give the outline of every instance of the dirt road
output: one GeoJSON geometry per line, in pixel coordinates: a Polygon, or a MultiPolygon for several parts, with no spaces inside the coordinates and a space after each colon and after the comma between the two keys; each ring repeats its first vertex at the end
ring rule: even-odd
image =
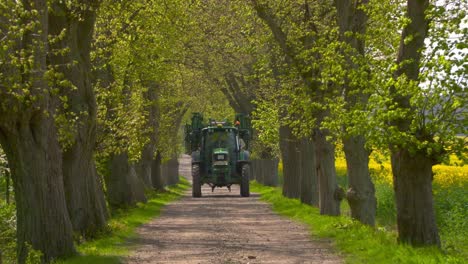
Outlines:
{"type": "MultiPolygon", "coordinates": [[[[207,185],[202,191],[203,198],[192,198],[190,191],[180,200],[165,207],[160,217],[138,229],[139,237],[136,241],[134,253],[126,259],[127,263],[251,263],[342,263],[341,259],[332,252],[329,242],[312,240],[306,227],[273,213],[269,205],[259,200],[259,196],[254,194],[247,198],[240,198],[239,193],[239,186],[233,186],[231,194],[227,189],[216,189],[213,194],[207,185]]],[[[190,176],[190,160],[187,156],[180,160],[181,164],[181,175],[190,176]]]]}

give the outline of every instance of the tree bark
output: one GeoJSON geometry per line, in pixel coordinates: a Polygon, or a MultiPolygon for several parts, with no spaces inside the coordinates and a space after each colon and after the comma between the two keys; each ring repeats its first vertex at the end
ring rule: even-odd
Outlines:
{"type": "MultiPolygon", "coordinates": [[[[158,122],[157,118],[159,114],[158,101],[158,92],[159,86],[156,82],[152,81],[145,81],[147,90],[144,94],[144,98],[146,101],[146,111],[148,112],[148,116],[146,121],[146,125],[148,128],[148,136],[150,140],[143,149],[142,153],[142,157],[139,163],[139,175],[142,180],[147,188],[153,188],[152,177],[152,166],[155,156],[156,144],[158,140],[158,122]]],[[[144,80],[145,76],[140,77],[144,80]]]]}
{"type": "Polygon", "coordinates": [[[137,175],[141,180],[146,188],[152,188],[151,169],[153,157],[154,148],[154,144],[149,143],[144,147],[142,151],[142,155],[140,160],[136,166],[137,175]]]}
{"type": "MultiPolygon", "coordinates": [[[[429,157],[425,149],[420,150],[416,144],[411,142],[404,144],[397,142],[390,145],[392,160],[392,168],[397,210],[398,240],[404,243],[409,243],[413,245],[432,245],[441,246],[434,213],[432,190],[432,182],[433,178],[432,169],[434,162],[434,157],[429,157]]],[[[426,15],[429,5],[429,0],[407,0],[407,16],[410,21],[404,28],[401,36],[399,53],[396,61],[399,67],[394,74],[395,78],[404,76],[410,81],[419,83],[420,62],[425,40],[429,27],[429,21],[426,15]]],[[[399,108],[408,110],[409,115],[393,121],[392,125],[396,126],[401,133],[413,133],[410,128],[413,118],[412,114],[415,110],[411,103],[409,95],[403,95],[397,91],[395,87],[391,87],[390,91],[394,101],[399,108]]],[[[415,134],[416,140],[421,141],[432,140],[431,136],[426,133],[421,127],[415,134]]]]}
{"type": "MultiPolygon", "coordinates": [[[[376,202],[374,186],[370,177],[368,165],[370,152],[365,149],[366,140],[363,135],[351,136],[344,137],[343,142],[346,159],[348,175],[350,185],[346,195],[349,204],[351,209],[351,217],[365,224],[373,226],[375,222],[376,202]]],[[[343,0],[334,2],[337,9],[337,18],[340,31],[340,40],[348,44],[351,50],[345,50],[342,52],[346,60],[346,68],[350,76],[356,71],[364,71],[363,66],[356,63],[351,59],[354,57],[365,57],[365,42],[363,36],[366,31],[368,18],[366,12],[362,9],[363,5],[368,4],[368,0],[356,1],[358,0],[343,0]]],[[[352,111],[353,107],[366,105],[368,100],[368,94],[364,92],[364,87],[360,84],[352,84],[351,77],[345,77],[343,88],[347,105],[345,107],[347,111],[352,111]]]]}
{"type": "Polygon", "coordinates": [[[267,186],[278,186],[278,159],[258,159],[251,161],[251,174],[253,174],[251,180],[256,180],[257,182],[267,186]]]}
{"type": "Polygon", "coordinates": [[[15,196],[17,215],[17,240],[18,262],[25,263],[28,252],[28,243],[35,249],[39,250],[44,254],[43,258],[46,262],[54,258],[72,256],[75,252],[72,236],[72,227],[67,210],[63,181],[61,162],[62,157],[53,120],[51,116],[39,113],[32,119],[26,118],[17,122],[15,127],[7,128],[2,127],[0,133],[0,142],[6,153],[11,171],[15,192],[15,196]]]}
{"type": "Polygon", "coordinates": [[[52,49],[62,50],[68,48],[69,52],[65,54],[52,52],[49,56],[50,64],[56,67],[63,74],[64,78],[72,83],[75,89],[68,87],[62,88],[61,94],[67,97],[70,108],[66,110],[78,117],[74,128],[76,129],[72,145],[64,150],[63,157],[63,170],[68,209],[74,230],[85,236],[91,236],[101,229],[105,227],[108,214],[101,184],[97,175],[93,155],[96,138],[96,119],[97,107],[94,93],[90,78],[91,67],[90,52],[95,19],[95,10],[98,4],[90,2],[83,9],[77,10],[69,9],[63,4],[53,3],[49,17],[49,30],[51,35],[58,36],[66,29],[66,35],[62,40],[51,45],[52,49]]]}
{"type": "Polygon", "coordinates": [[[176,156],[172,158],[166,163],[167,167],[167,185],[169,185],[169,186],[178,184],[179,180],[179,163],[177,158],[176,156]]]}
{"type": "Polygon", "coordinates": [[[300,145],[300,153],[301,187],[301,197],[300,195],[301,202],[307,204],[319,207],[319,194],[317,173],[316,168],[316,164],[315,149],[312,140],[307,139],[303,138],[300,145]]]}
{"type": "Polygon", "coordinates": [[[404,149],[400,149],[392,154],[392,168],[394,184],[394,188],[396,195],[397,219],[398,238],[399,242],[408,243],[416,246],[427,245],[440,245],[433,204],[432,183],[433,178],[432,170],[433,160],[427,157],[425,153],[417,153],[413,155],[404,149]]]}
{"type": "Polygon", "coordinates": [[[76,254],[72,237],[72,226],[68,215],[63,184],[62,155],[57,138],[57,132],[54,122],[53,115],[55,111],[55,98],[51,95],[45,75],[47,70],[46,55],[49,50],[47,41],[48,35],[48,27],[47,0],[35,0],[22,2],[24,10],[27,15],[22,15],[18,26],[23,29],[21,38],[13,41],[18,41],[18,52],[13,55],[19,57],[23,67],[18,67],[18,75],[16,79],[23,91],[27,90],[22,99],[5,91],[4,87],[0,87],[0,142],[7,156],[15,192],[17,227],[17,241],[18,263],[25,263],[28,255],[28,244],[34,249],[39,250],[43,253],[42,261],[47,262],[55,258],[70,256],[76,254]]]}
{"type": "Polygon", "coordinates": [[[336,180],[335,159],[334,155],[335,151],[333,144],[326,140],[327,132],[319,129],[315,129],[313,137],[313,141],[315,145],[317,173],[319,190],[319,197],[320,213],[323,215],[340,215],[340,202],[344,196],[343,192],[339,187],[336,180]]]}
{"type": "Polygon", "coordinates": [[[282,157],[283,165],[283,176],[284,180],[282,193],[285,197],[292,198],[300,198],[301,189],[300,184],[300,166],[299,161],[300,155],[299,149],[300,145],[300,141],[294,136],[290,127],[286,126],[281,126],[279,130],[280,130],[280,149],[282,157]]]}
{"type": "Polygon", "coordinates": [[[161,163],[161,159],[162,159],[161,155],[159,151],[158,150],[152,162],[151,175],[152,181],[152,185],[155,190],[164,190],[165,185],[164,184],[164,179],[162,178],[161,163]]]}
{"type": "Polygon", "coordinates": [[[346,159],[348,176],[349,180],[349,189],[347,190],[346,197],[351,209],[351,217],[365,224],[373,226],[375,225],[375,218],[377,202],[375,196],[375,190],[374,185],[370,177],[369,169],[368,165],[369,161],[369,153],[365,148],[365,140],[363,136],[346,137],[343,142],[346,159]]]}
{"type": "Polygon", "coordinates": [[[107,194],[109,205],[113,208],[125,208],[135,206],[137,202],[146,202],[147,200],[144,191],[143,184],[137,176],[134,165],[129,163],[128,155],[127,153],[113,154],[110,159],[110,175],[106,181],[107,187],[107,194]]]}

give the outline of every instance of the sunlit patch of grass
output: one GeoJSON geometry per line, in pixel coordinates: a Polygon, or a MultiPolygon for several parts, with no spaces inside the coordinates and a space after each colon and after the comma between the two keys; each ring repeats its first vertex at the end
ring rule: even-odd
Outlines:
{"type": "Polygon", "coordinates": [[[140,203],[134,208],[127,210],[121,210],[115,213],[108,223],[109,232],[102,234],[99,238],[81,244],[77,246],[80,255],[66,260],[55,262],[62,264],[80,264],[91,263],[108,264],[121,263],[121,258],[129,254],[131,249],[128,240],[136,236],[135,230],[139,226],[149,221],[160,214],[162,207],[170,202],[179,198],[190,185],[185,179],[181,177],[181,183],[175,186],[169,187],[166,192],[158,193],[152,192],[148,194],[148,202],[144,204],[140,203]]]}
{"type": "Polygon", "coordinates": [[[430,247],[426,248],[414,248],[410,246],[396,243],[396,232],[389,231],[382,227],[374,228],[363,225],[344,216],[336,217],[324,216],[320,215],[318,209],[301,203],[298,199],[291,199],[283,197],[281,193],[281,188],[267,187],[252,181],[251,190],[260,194],[262,200],[271,203],[274,210],[280,214],[291,218],[307,225],[310,229],[312,235],[322,237],[333,238],[335,244],[339,251],[343,253],[347,263],[439,263],[465,263],[465,259],[460,255],[445,254],[437,248],[430,247]]]}

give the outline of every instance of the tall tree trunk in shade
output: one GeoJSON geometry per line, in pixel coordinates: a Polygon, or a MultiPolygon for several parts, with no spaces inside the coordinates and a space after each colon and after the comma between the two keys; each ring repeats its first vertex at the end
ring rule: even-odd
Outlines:
{"type": "MultiPolygon", "coordinates": [[[[356,82],[352,82],[352,75],[359,75],[355,72],[367,72],[366,65],[359,65],[351,58],[361,57],[365,57],[365,39],[363,36],[366,32],[368,16],[363,8],[370,1],[366,0],[361,1],[355,0],[334,1],[337,11],[337,20],[340,32],[340,40],[347,44],[352,49],[344,49],[343,54],[346,59],[347,76],[344,81],[343,89],[346,102],[346,111],[352,111],[355,106],[364,107],[367,103],[369,95],[365,91],[366,87],[362,83],[356,82]]],[[[360,135],[350,135],[343,138],[343,143],[346,159],[349,182],[349,188],[346,195],[351,211],[351,217],[365,224],[373,226],[375,224],[376,202],[374,185],[370,177],[368,164],[369,162],[369,152],[365,147],[366,140],[364,136],[360,135]]]]}
{"type": "Polygon", "coordinates": [[[152,184],[153,188],[156,190],[163,190],[165,186],[164,185],[164,179],[162,178],[161,163],[161,155],[159,151],[158,150],[152,162],[151,172],[152,184]]]}
{"type": "Polygon", "coordinates": [[[146,188],[152,188],[151,169],[153,157],[154,148],[155,148],[153,144],[149,143],[143,148],[141,158],[137,164],[135,166],[135,170],[136,168],[137,175],[143,183],[146,188]]]}
{"type": "MultiPolygon", "coordinates": [[[[409,243],[413,245],[433,245],[440,246],[440,240],[436,223],[433,203],[432,186],[433,175],[432,168],[435,159],[427,154],[426,149],[418,149],[415,143],[410,142],[403,144],[397,142],[390,145],[393,177],[397,211],[397,219],[398,241],[405,243],[409,243]]],[[[429,7],[429,0],[407,0],[407,6],[406,15],[410,22],[405,25],[402,32],[397,60],[398,68],[394,74],[395,79],[403,76],[414,83],[419,83],[419,77],[421,57],[429,27],[429,19],[425,17],[429,7]]],[[[423,141],[428,141],[433,139],[423,130],[412,132],[410,128],[414,116],[410,114],[393,121],[391,125],[396,126],[401,133],[415,133],[416,140],[423,141]]],[[[414,110],[411,105],[410,95],[403,95],[397,91],[395,87],[391,87],[390,92],[398,108],[406,110],[411,114],[414,110]]]]}
{"type": "Polygon", "coordinates": [[[413,154],[403,149],[392,153],[392,168],[396,200],[397,214],[397,222],[398,238],[400,242],[407,243],[418,246],[423,245],[440,245],[440,240],[438,234],[438,229],[436,225],[432,190],[432,170],[433,160],[428,158],[425,153],[419,153],[413,154]]]}
{"type": "Polygon", "coordinates": [[[365,148],[365,141],[363,136],[353,136],[343,140],[344,151],[346,156],[347,170],[349,182],[349,188],[346,194],[347,199],[351,209],[351,217],[363,223],[371,226],[375,225],[375,218],[377,203],[375,196],[375,190],[373,182],[371,181],[369,169],[368,165],[369,161],[369,153],[365,148]]]}
{"type": "Polygon", "coordinates": [[[123,208],[135,206],[137,202],[146,202],[147,200],[144,192],[144,188],[143,184],[136,174],[134,165],[129,162],[128,153],[121,153],[119,154],[113,154],[110,158],[109,164],[110,170],[109,168],[110,174],[106,180],[107,188],[107,196],[109,204],[112,208],[123,208]]]}
{"type": "Polygon", "coordinates": [[[19,263],[25,263],[29,247],[25,244],[30,244],[35,249],[43,252],[45,260],[60,257],[70,256],[75,253],[72,237],[72,227],[68,213],[66,204],[61,163],[61,153],[57,138],[56,130],[52,118],[39,113],[33,120],[24,119],[15,129],[1,127],[0,140],[7,155],[14,185],[17,214],[17,231],[18,259],[19,263]]]}
{"type": "MultiPolygon", "coordinates": [[[[10,169],[15,192],[17,228],[17,241],[18,263],[25,263],[30,245],[36,250],[40,250],[43,254],[43,261],[47,262],[55,258],[69,256],[76,253],[72,238],[73,230],[67,210],[63,181],[62,162],[62,155],[53,116],[56,107],[55,98],[51,95],[45,74],[47,70],[46,55],[49,51],[47,42],[48,34],[48,24],[47,1],[41,0],[22,1],[24,12],[28,14],[21,17],[20,26],[24,30],[17,46],[22,51],[12,56],[20,56],[28,60],[27,67],[18,67],[18,74],[23,88],[29,91],[24,97],[31,100],[27,104],[16,96],[9,93],[4,87],[0,87],[0,143],[6,154],[10,169]]],[[[3,79],[0,86],[3,86],[3,79]]]]}
{"type": "Polygon", "coordinates": [[[316,168],[316,164],[315,147],[311,139],[303,138],[300,144],[300,172],[301,178],[300,182],[301,194],[300,196],[301,202],[307,204],[319,207],[319,194],[317,172],[316,168]]]}
{"type": "Polygon", "coordinates": [[[63,166],[64,180],[68,209],[74,230],[85,236],[90,236],[105,227],[108,214],[104,197],[102,186],[97,174],[93,154],[96,138],[96,116],[97,108],[95,96],[90,78],[91,70],[90,54],[92,38],[94,29],[95,11],[98,6],[98,1],[90,1],[83,6],[69,8],[65,4],[54,3],[49,13],[49,31],[52,36],[58,36],[65,30],[65,36],[60,40],[50,45],[53,50],[62,50],[66,49],[70,51],[63,53],[50,53],[49,58],[50,64],[57,68],[63,75],[65,80],[70,81],[74,88],[68,87],[62,88],[61,94],[68,98],[67,103],[70,108],[66,110],[74,114],[78,119],[74,125],[75,133],[72,144],[63,151],[63,166]]]}
{"type": "Polygon", "coordinates": [[[316,154],[316,162],[319,192],[319,201],[320,213],[324,215],[340,215],[340,202],[343,198],[344,195],[338,185],[336,180],[335,159],[335,152],[334,145],[327,141],[327,131],[316,129],[313,136],[316,154]]]}
{"type": "Polygon", "coordinates": [[[300,198],[301,189],[300,184],[301,177],[299,159],[300,161],[300,152],[299,148],[300,144],[300,140],[295,137],[292,132],[291,128],[287,126],[281,126],[279,130],[280,134],[280,148],[283,164],[283,179],[284,179],[282,192],[285,197],[292,198],[300,198]]]}

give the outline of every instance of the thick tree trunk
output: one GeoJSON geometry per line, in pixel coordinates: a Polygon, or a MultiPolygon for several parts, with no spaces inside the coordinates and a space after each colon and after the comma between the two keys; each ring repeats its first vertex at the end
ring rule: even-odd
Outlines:
{"type": "Polygon", "coordinates": [[[22,120],[16,124],[14,128],[0,128],[0,141],[6,153],[11,171],[15,192],[15,197],[17,213],[17,240],[18,262],[24,264],[28,253],[28,243],[35,249],[39,250],[44,254],[43,259],[47,261],[59,257],[66,257],[75,254],[72,236],[72,226],[68,215],[64,190],[61,162],[62,157],[57,139],[56,131],[52,117],[40,113],[32,120],[22,120]]]}
{"type": "Polygon", "coordinates": [[[300,183],[300,166],[299,162],[300,154],[299,150],[300,142],[293,134],[291,128],[286,126],[280,126],[280,148],[282,157],[283,165],[283,175],[284,179],[283,188],[283,196],[290,198],[299,198],[301,190],[300,183]]]}
{"type": "Polygon", "coordinates": [[[349,183],[349,188],[346,194],[347,199],[351,209],[351,217],[365,224],[373,226],[375,224],[376,202],[374,185],[370,177],[369,169],[368,165],[369,161],[369,151],[365,149],[365,140],[363,136],[355,136],[343,140],[344,150],[346,158],[347,168],[349,183]]]}
{"type": "MultiPolygon", "coordinates": [[[[343,0],[334,2],[337,9],[337,18],[340,31],[340,39],[349,45],[352,49],[344,49],[342,53],[346,59],[346,68],[348,71],[343,88],[347,105],[345,110],[350,111],[357,105],[366,105],[368,100],[368,95],[364,90],[363,84],[355,83],[350,82],[355,71],[360,71],[364,72],[367,65],[358,65],[352,58],[365,56],[365,45],[364,38],[359,38],[366,32],[367,22],[367,15],[365,11],[362,7],[368,4],[369,0],[356,1],[358,0],[343,0]]],[[[368,157],[369,153],[365,148],[365,138],[362,136],[347,136],[343,141],[346,158],[348,175],[350,186],[346,195],[348,201],[351,209],[351,216],[355,219],[365,224],[373,226],[375,222],[376,203],[374,186],[370,178],[368,165],[369,159],[368,157]]]]}
{"type": "Polygon", "coordinates": [[[278,159],[260,159],[256,160],[251,160],[251,175],[252,173],[254,178],[258,182],[264,185],[269,186],[278,186],[278,159]]]}
{"type": "Polygon", "coordinates": [[[70,81],[76,89],[69,87],[62,88],[62,94],[68,98],[69,111],[75,114],[78,118],[75,125],[76,133],[72,145],[65,150],[63,156],[63,170],[68,209],[74,230],[85,236],[90,236],[106,226],[107,212],[103,190],[96,171],[93,153],[96,137],[96,117],[97,107],[94,93],[90,78],[91,67],[90,58],[90,53],[95,17],[95,6],[86,6],[93,10],[80,10],[80,19],[70,13],[78,11],[69,9],[63,4],[54,4],[49,16],[49,24],[50,34],[56,36],[61,34],[64,29],[66,34],[62,41],[53,44],[51,47],[58,50],[68,48],[70,52],[63,54],[50,53],[49,58],[52,65],[58,66],[58,70],[62,72],[66,80],[70,81]]]}
{"type": "Polygon", "coordinates": [[[164,180],[162,177],[161,164],[162,160],[160,152],[158,151],[155,156],[152,162],[151,173],[152,185],[155,190],[163,190],[165,186],[164,184],[164,180]]]}
{"type": "MultiPolygon", "coordinates": [[[[152,164],[155,157],[156,144],[158,140],[158,124],[157,117],[159,113],[158,102],[158,92],[159,86],[156,82],[150,81],[146,81],[144,85],[148,88],[144,95],[147,105],[145,110],[149,113],[146,121],[146,125],[148,130],[149,143],[143,148],[142,155],[138,168],[139,176],[142,180],[146,188],[153,188],[152,177],[152,164]]],[[[142,76],[143,81],[146,76],[142,76]]]]}
{"type": "Polygon", "coordinates": [[[317,173],[319,190],[319,197],[320,213],[323,215],[340,215],[340,202],[344,195],[342,190],[337,185],[335,165],[335,158],[334,156],[335,152],[334,145],[327,141],[326,136],[326,132],[315,128],[313,139],[315,145],[317,173]]]}
{"type": "Polygon", "coordinates": [[[151,170],[152,162],[153,158],[154,146],[153,144],[148,144],[143,148],[142,155],[142,156],[140,160],[136,166],[137,174],[138,176],[144,184],[146,188],[152,188],[151,170]]]}
{"type": "Polygon", "coordinates": [[[316,167],[316,161],[314,145],[312,141],[305,138],[301,140],[300,150],[300,154],[301,186],[301,197],[300,195],[301,202],[307,204],[319,207],[319,198],[318,181],[316,167]]]}
{"type": "MultiPolygon", "coordinates": [[[[417,143],[407,142],[403,147],[400,141],[392,143],[390,147],[392,154],[392,168],[397,209],[398,238],[400,242],[416,245],[440,245],[438,230],[436,225],[432,192],[432,167],[435,157],[427,157],[427,149],[420,150],[413,154],[411,148],[418,149],[417,143]]],[[[395,79],[403,76],[414,82],[419,83],[420,62],[424,46],[424,42],[428,32],[430,22],[427,16],[427,11],[430,7],[429,0],[408,0],[406,15],[410,22],[406,24],[402,32],[397,60],[399,67],[394,74],[395,79]]],[[[415,132],[411,130],[411,125],[414,121],[413,113],[415,110],[409,94],[399,92],[395,87],[391,87],[390,92],[396,105],[411,114],[393,121],[392,125],[396,126],[401,133],[414,133],[419,142],[432,140],[432,135],[427,135],[424,127],[415,132]]]]}
{"type": "Polygon", "coordinates": [[[167,185],[174,185],[178,184],[179,180],[179,164],[178,159],[177,157],[173,157],[166,163],[167,169],[167,185]]]}
{"type": "MultiPolygon", "coordinates": [[[[75,250],[72,237],[73,233],[67,210],[63,183],[62,156],[57,138],[57,131],[54,123],[55,101],[51,94],[45,74],[47,70],[46,55],[49,51],[47,39],[48,35],[48,26],[47,1],[43,0],[22,1],[24,12],[19,21],[19,27],[23,29],[21,37],[11,41],[18,41],[16,47],[20,49],[15,55],[22,62],[22,67],[6,71],[16,71],[18,76],[6,76],[15,78],[21,88],[15,92],[26,92],[12,96],[5,87],[0,87],[0,142],[7,156],[15,192],[17,229],[17,240],[18,262],[25,263],[28,253],[29,245],[43,253],[43,261],[47,262],[55,258],[69,256],[75,254],[75,250]]],[[[6,83],[2,81],[0,85],[6,83]]]]}
{"type": "Polygon", "coordinates": [[[440,245],[440,241],[436,224],[433,204],[432,185],[433,176],[432,169],[433,160],[427,157],[425,153],[417,153],[413,155],[404,149],[400,149],[392,153],[392,167],[397,211],[398,241],[405,243],[409,243],[413,245],[440,245]]]}
{"type": "Polygon", "coordinates": [[[120,153],[122,154],[113,155],[110,160],[110,175],[106,181],[107,187],[107,194],[109,205],[113,208],[122,208],[134,206],[138,202],[146,202],[147,200],[145,196],[143,184],[137,176],[135,170],[134,165],[130,164],[129,162],[127,153],[120,153]]]}

